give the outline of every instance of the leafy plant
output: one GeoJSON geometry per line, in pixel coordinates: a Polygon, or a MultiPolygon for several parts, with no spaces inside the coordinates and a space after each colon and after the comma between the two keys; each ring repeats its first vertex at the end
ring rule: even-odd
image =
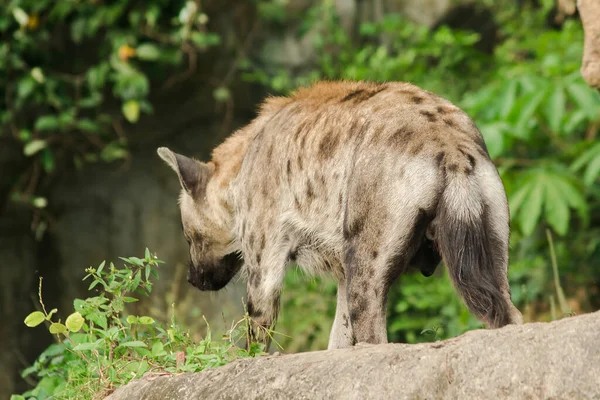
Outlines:
{"type": "Polygon", "coordinates": [[[33,365],[23,371],[22,376],[35,376],[40,379],[36,387],[21,395],[12,398],[44,399],[49,398],[70,398],[83,399],[103,397],[117,387],[146,374],[161,373],[195,372],[222,365],[236,358],[262,354],[263,346],[253,342],[247,351],[239,348],[234,343],[246,338],[248,316],[237,322],[223,337],[223,342],[213,341],[210,330],[200,342],[192,342],[187,331],[177,324],[174,317],[168,326],[164,326],[148,316],[128,314],[125,305],[139,301],[133,294],[149,295],[152,288],[151,277],[158,278],[157,267],[163,262],[146,250],[144,259],[135,257],[123,258],[124,267],[120,269],[102,262],[97,268],[87,268],[84,280],[90,280],[89,290],[98,290],[97,296],[74,300],[74,311],[63,321],[55,320],[58,309],[47,311],[42,298],[42,283],[40,279],[39,296],[41,311],[34,311],[25,318],[25,325],[35,327],[43,323],[47,324],[49,332],[57,337],[58,343],[52,345],[41,354],[33,365]]]}
{"type": "MultiPolygon", "coordinates": [[[[124,160],[128,157],[125,127],[138,121],[142,114],[153,112],[149,98],[151,77],[170,78],[163,82],[167,88],[187,77],[194,67],[198,54],[220,44],[220,37],[207,29],[208,17],[199,6],[201,2],[180,0],[172,2],[152,0],[132,5],[126,0],[107,2],[74,2],[70,0],[11,0],[0,3],[0,91],[5,94],[0,98],[0,135],[22,150],[28,166],[20,177],[16,177],[12,198],[42,210],[48,203],[35,194],[45,175],[54,173],[58,167],[71,164],[79,167],[88,162],[124,160]],[[177,67],[185,63],[187,58],[188,72],[177,73],[177,67]]],[[[38,228],[43,230],[46,224],[39,224],[38,228]]]]}

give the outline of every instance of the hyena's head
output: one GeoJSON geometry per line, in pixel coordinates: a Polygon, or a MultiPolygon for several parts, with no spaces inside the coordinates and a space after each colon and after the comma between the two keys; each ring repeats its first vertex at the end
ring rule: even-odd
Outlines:
{"type": "Polygon", "coordinates": [[[231,219],[224,210],[222,201],[214,201],[214,194],[209,192],[211,180],[214,172],[214,164],[210,163],[206,164],[173,152],[163,146],[156,151],[159,155],[178,175],[182,188],[179,202],[182,222],[183,232],[189,245],[190,255],[190,263],[188,273],[188,282],[201,290],[220,290],[234,277],[241,267],[241,260],[234,248],[230,225],[227,221],[231,219]]]}

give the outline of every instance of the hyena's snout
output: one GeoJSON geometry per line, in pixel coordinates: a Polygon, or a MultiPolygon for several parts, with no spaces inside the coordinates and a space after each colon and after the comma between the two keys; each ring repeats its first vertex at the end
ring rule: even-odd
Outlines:
{"type": "Polygon", "coordinates": [[[242,264],[241,259],[235,254],[229,254],[223,258],[213,262],[200,265],[196,265],[190,264],[188,270],[187,279],[190,284],[202,291],[217,291],[225,287],[238,272],[242,264]]]}

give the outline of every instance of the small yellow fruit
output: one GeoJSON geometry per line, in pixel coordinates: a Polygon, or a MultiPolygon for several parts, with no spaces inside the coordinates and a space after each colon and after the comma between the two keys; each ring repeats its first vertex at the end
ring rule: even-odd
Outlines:
{"type": "Polygon", "coordinates": [[[123,45],[119,48],[118,53],[119,57],[122,61],[126,61],[130,58],[135,56],[136,52],[137,51],[133,48],[127,45],[123,45]]]}

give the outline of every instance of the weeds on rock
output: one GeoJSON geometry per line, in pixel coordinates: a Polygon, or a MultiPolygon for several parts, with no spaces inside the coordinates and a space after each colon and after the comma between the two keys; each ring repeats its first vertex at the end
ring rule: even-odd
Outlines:
{"type": "Polygon", "coordinates": [[[149,316],[128,314],[126,304],[138,301],[137,295],[149,296],[152,288],[152,279],[158,278],[157,267],[163,262],[146,250],[144,258],[120,258],[124,263],[123,268],[116,268],[114,264],[103,262],[96,268],[88,267],[84,280],[90,281],[89,289],[98,295],[84,299],[75,299],[73,303],[74,311],[63,321],[56,318],[57,308],[47,311],[42,295],[42,278],[39,287],[39,301],[41,310],[32,312],[24,321],[27,326],[34,327],[45,324],[51,334],[56,336],[57,342],[48,347],[38,358],[33,365],[22,372],[22,377],[37,378],[36,387],[21,395],[13,395],[11,400],[30,399],[90,399],[103,398],[118,387],[143,376],[197,372],[208,368],[220,366],[236,358],[256,356],[263,353],[263,345],[253,342],[246,350],[235,345],[238,341],[245,338],[250,321],[247,315],[233,324],[220,341],[213,340],[209,326],[207,335],[198,342],[192,341],[187,331],[172,319],[166,327],[149,316]]]}

